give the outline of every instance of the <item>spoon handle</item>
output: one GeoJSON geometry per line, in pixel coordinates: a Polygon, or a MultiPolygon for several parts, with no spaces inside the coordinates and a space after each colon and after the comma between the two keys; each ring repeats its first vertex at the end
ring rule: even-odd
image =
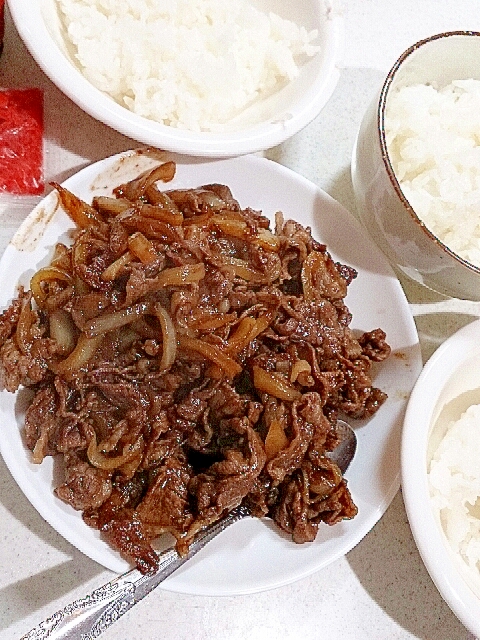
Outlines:
{"type": "Polygon", "coordinates": [[[96,589],[86,596],[73,602],[61,609],[23,636],[20,640],[92,640],[100,636],[105,630],[177,569],[198,552],[210,541],[230,525],[250,514],[248,508],[241,505],[230,511],[226,516],[200,532],[190,546],[188,554],[182,557],[173,549],[169,549],[159,554],[159,568],[156,573],[143,575],[136,568],[130,571],[96,589]]]}

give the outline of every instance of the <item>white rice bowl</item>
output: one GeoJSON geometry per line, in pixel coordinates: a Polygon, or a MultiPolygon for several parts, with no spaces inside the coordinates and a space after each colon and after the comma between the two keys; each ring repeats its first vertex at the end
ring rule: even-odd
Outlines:
{"type": "MultiPolygon", "coordinates": [[[[338,82],[343,54],[344,36],[344,21],[341,4],[338,0],[256,0],[248,0],[251,5],[269,17],[272,10],[285,21],[296,24],[295,36],[282,27],[281,40],[290,42],[296,38],[300,30],[304,53],[293,58],[299,73],[291,80],[279,80],[278,89],[264,97],[258,96],[228,122],[212,125],[212,130],[195,131],[159,122],[134,112],[92,84],[81,71],[74,46],[66,36],[65,21],[56,0],[9,0],[10,14],[21,38],[40,67],[58,88],[86,113],[124,135],[147,146],[190,156],[217,158],[237,156],[262,151],[279,145],[302,129],[318,116],[330,98],[338,82]],[[310,36],[317,31],[319,37],[310,43],[310,36]],[[321,49],[312,56],[312,46],[321,49]],[[308,34],[308,44],[302,39],[308,34]]],[[[192,57],[190,68],[218,88],[223,83],[205,73],[192,57]]],[[[185,0],[155,0],[158,6],[170,8],[184,6],[185,0]]],[[[95,31],[99,24],[109,23],[110,0],[106,0],[107,10],[99,22],[90,21],[89,28],[95,31]]],[[[114,44],[108,40],[98,55],[111,61],[114,44]]],[[[278,54],[284,73],[292,69],[288,57],[278,54]]],[[[132,47],[130,32],[121,45],[129,51],[132,47]]],[[[134,1],[128,0],[133,11],[148,0],[134,1]]],[[[254,41],[256,51],[265,49],[265,42],[254,41]]],[[[97,0],[91,0],[92,14],[97,17],[97,0]]],[[[189,105],[190,117],[198,119],[195,106],[189,105]]],[[[188,3],[188,15],[192,15],[191,7],[200,6],[196,0],[188,3]]],[[[140,68],[143,74],[144,63],[137,62],[132,72],[140,68]]],[[[167,93],[173,102],[173,90],[170,82],[167,93]]],[[[226,4],[230,10],[235,4],[240,0],[234,0],[226,4]]],[[[118,6],[125,7],[127,0],[118,0],[118,6]]],[[[123,60],[114,58],[114,64],[120,67],[123,60]]],[[[150,99],[149,88],[144,85],[143,91],[150,99]]],[[[127,92],[124,96],[134,101],[134,96],[127,92]]],[[[266,90],[269,81],[265,80],[262,90],[266,90]]]]}
{"type": "Polygon", "coordinates": [[[225,1],[221,0],[56,0],[69,50],[79,69],[93,85],[136,114],[170,126],[193,131],[220,131],[249,105],[274,93],[298,76],[299,66],[320,51],[317,29],[310,31],[271,12],[267,14],[253,7],[248,0],[225,1]]]}
{"type": "Polygon", "coordinates": [[[437,238],[459,256],[474,265],[480,266],[480,80],[466,79],[454,81],[441,89],[432,84],[417,84],[398,88],[390,93],[386,104],[385,119],[385,133],[388,152],[392,167],[404,195],[420,219],[437,238]]]}
{"type": "Polygon", "coordinates": [[[446,432],[435,451],[430,462],[429,483],[432,506],[454,554],[458,555],[474,573],[480,582],[480,405],[471,405],[458,420],[450,422],[446,432]]]}

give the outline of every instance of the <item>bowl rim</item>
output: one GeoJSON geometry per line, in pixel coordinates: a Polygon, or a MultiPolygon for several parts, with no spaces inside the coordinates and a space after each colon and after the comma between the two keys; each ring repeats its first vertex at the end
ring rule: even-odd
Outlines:
{"type": "Polygon", "coordinates": [[[455,30],[436,34],[423,39],[412,45],[400,55],[388,73],[381,88],[377,110],[377,133],[379,140],[382,160],[391,184],[403,206],[413,221],[438,247],[463,266],[475,273],[480,274],[480,267],[473,264],[456,253],[438,238],[419,217],[405,196],[397,179],[391,162],[386,140],[385,129],[385,117],[386,105],[390,89],[399,70],[405,61],[420,48],[435,41],[459,36],[480,37],[480,31],[466,30],[455,30]]]}
{"type": "Polygon", "coordinates": [[[414,539],[423,562],[431,578],[441,595],[458,618],[476,637],[480,635],[480,600],[471,589],[456,566],[454,555],[443,532],[438,525],[433,509],[428,507],[430,500],[427,471],[427,450],[431,427],[431,422],[441,394],[454,373],[467,359],[471,359],[476,350],[480,355],[480,320],[476,319],[456,332],[440,345],[424,366],[411,393],[405,413],[401,446],[401,464],[402,492],[407,515],[414,539]],[[452,571],[445,571],[449,565],[452,571]]]}
{"type": "Polygon", "coordinates": [[[230,157],[263,151],[280,144],[309,124],[321,111],[332,95],[338,82],[344,54],[345,27],[342,12],[330,9],[330,4],[325,3],[326,40],[324,52],[324,64],[317,76],[321,81],[318,87],[313,82],[295,110],[286,111],[283,117],[266,123],[254,124],[242,130],[224,133],[206,132],[194,132],[173,127],[140,116],[117,103],[110,97],[92,85],[62,52],[44,23],[41,8],[41,1],[8,0],[10,13],[21,38],[30,53],[42,70],[59,89],[86,113],[120,133],[142,143],[168,151],[200,157],[230,157]]]}

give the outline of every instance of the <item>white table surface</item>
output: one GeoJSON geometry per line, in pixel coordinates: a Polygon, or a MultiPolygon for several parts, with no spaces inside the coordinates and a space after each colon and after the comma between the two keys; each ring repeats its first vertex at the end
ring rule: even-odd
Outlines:
{"type": "MultiPolygon", "coordinates": [[[[180,595],[158,589],[104,634],[105,640],[194,640],[411,640],[470,640],[474,637],[464,628],[438,594],[421,561],[410,531],[400,491],[381,520],[356,548],[345,557],[315,575],[285,587],[259,594],[233,597],[204,597],[180,595]]],[[[353,213],[355,209],[350,177],[350,159],[355,135],[366,107],[395,59],[411,44],[424,37],[446,30],[480,30],[480,0],[344,0],[346,35],[344,64],[335,94],[316,120],[287,143],[266,153],[268,157],[286,165],[315,182],[353,213]]],[[[17,487],[0,458],[0,640],[14,640],[57,609],[112,578],[112,574],[81,554],[44,522],[17,487]]],[[[5,49],[0,62],[0,87],[40,86],[45,90],[46,124],[46,179],[60,181],[92,161],[138,145],[87,116],[51,84],[26,51],[7,13],[5,49]]],[[[478,304],[472,308],[458,301],[441,301],[440,297],[401,279],[416,318],[425,360],[446,337],[478,315],[478,304]],[[443,314],[446,303],[451,309],[443,314]]],[[[5,211],[0,202],[0,253],[27,212],[25,205],[5,211]]]]}

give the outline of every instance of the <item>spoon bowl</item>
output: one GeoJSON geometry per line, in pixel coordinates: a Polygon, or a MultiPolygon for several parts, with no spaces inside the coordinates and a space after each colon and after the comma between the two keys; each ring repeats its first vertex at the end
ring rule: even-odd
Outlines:
{"type": "Polygon", "coordinates": [[[328,457],[336,463],[344,475],[354,457],[357,446],[357,438],[354,430],[349,424],[342,420],[337,420],[336,427],[337,434],[339,441],[335,449],[327,455],[328,457]]]}

